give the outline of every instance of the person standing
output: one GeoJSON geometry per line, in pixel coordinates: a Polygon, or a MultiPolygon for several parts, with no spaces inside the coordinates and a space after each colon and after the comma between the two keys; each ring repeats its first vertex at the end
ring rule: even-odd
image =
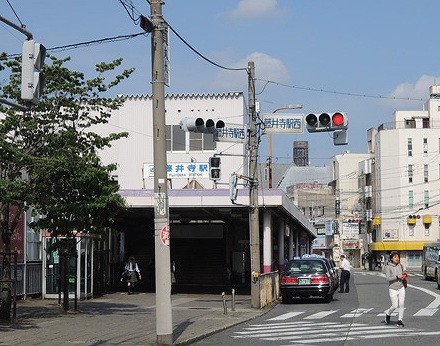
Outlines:
{"type": "Polygon", "coordinates": [[[389,294],[392,304],[390,308],[385,311],[385,323],[389,326],[392,312],[398,308],[398,318],[397,327],[404,327],[403,320],[404,313],[405,293],[405,288],[403,282],[403,280],[407,278],[407,274],[403,272],[403,267],[400,263],[400,254],[396,251],[392,251],[390,254],[390,259],[389,263],[385,267],[386,276],[389,286],[389,294]]]}
{"type": "Polygon", "coordinates": [[[140,270],[134,256],[130,256],[125,266],[125,271],[126,269],[129,273],[127,280],[127,287],[128,295],[132,294],[131,289],[136,285],[134,284],[140,280],[141,280],[141,275],[140,270]]]}
{"type": "Polygon", "coordinates": [[[350,289],[349,285],[350,275],[350,264],[348,260],[346,259],[345,255],[340,255],[341,260],[340,267],[341,271],[340,284],[340,288],[339,293],[349,293],[349,289],[350,289]],[[345,291],[344,289],[345,286],[345,291]]]}

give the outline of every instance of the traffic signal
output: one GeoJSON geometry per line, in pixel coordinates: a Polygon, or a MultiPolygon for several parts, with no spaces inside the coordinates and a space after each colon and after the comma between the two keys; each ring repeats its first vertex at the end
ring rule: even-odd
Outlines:
{"type": "Polygon", "coordinates": [[[346,130],[348,127],[348,119],[345,113],[338,112],[330,113],[325,112],[318,114],[313,113],[309,113],[305,118],[306,125],[308,132],[320,132],[342,130],[346,130]]]}
{"type": "Polygon", "coordinates": [[[234,203],[237,198],[238,192],[237,188],[238,178],[242,176],[240,175],[239,175],[234,172],[235,173],[232,173],[229,179],[229,196],[230,200],[234,203]]]}
{"type": "Polygon", "coordinates": [[[187,132],[192,132],[209,133],[213,134],[217,133],[218,129],[226,127],[223,120],[218,120],[208,119],[204,120],[203,118],[192,118],[188,117],[182,119],[179,124],[181,129],[187,132]]]}
{"type": "Polygon", "coordinates": [[[21,94],[21,98],[25,101],[31,102],[33,104],[38,104],[42,95],[45,84],[45,77],[42,71],[46,54],[46,49],[43,45],[32,40],[28,40],[23,43],[22,52],[22,73],[21,94]]]}
{"type": "Polygon", "coordinates": [[[215,181],[220,180],[221,176],[221,162],[220,157],[215,157],[215,156],[209,158],[209,179],[215,181]]]}

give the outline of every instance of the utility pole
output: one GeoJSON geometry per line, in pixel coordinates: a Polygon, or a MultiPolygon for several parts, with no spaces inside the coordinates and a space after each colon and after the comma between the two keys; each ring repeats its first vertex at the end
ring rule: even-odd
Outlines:
{"type": "Polygon", "coordinates": [[[250,161],[249,166],[250,188],[249,186],[250,194],[249,220],[251,268],[252,273],[251,284],[251,306],[255,308],[260,308],[260,291],[259,286],[260,262],[260,248],[259,225],[258,187],[258,173],[257,168],[258,146],[256,120],[255,97],[255,69],[254,62],[248,62],[248,81],[249,103],[250,128],[249,145],[249,155],[250,161]]]}
{"type": "Polygon", "coordinates": [[[169,208],[167,188],[166,130],[165,115],[165,98],[164,53],[163,30],[167,30],[162,15],[162,0],[151,0],[151,21],[153,25],[152,40],[152,96],[153,130],[154,172],[154,191],[155,255],[156,303],[156,340],[158,345],[173,345],[172,320],[171,289],[170,258],[169,208]]]}

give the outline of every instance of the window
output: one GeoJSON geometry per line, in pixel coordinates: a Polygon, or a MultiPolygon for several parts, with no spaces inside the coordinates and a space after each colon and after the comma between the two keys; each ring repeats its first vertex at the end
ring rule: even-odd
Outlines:
{"type": "Polygon", "coordinates": [[[189,150],[192,151],[213,150],[215,150],[216,146],[216,143],[213,138],[213,134],[196,133],[190,132],[189,135],[189,150]]]}
{"type": "Polygon", "coordinates": [[[427,183],[428,181],[428,166],[426,163],[424,166],[424,182],[427,183]]]}
{"type": "Polygon", "coordinates": [[[200,151],[207,150],[211,151],[216,149],[216,143],[213,138],[212,134],[197,133],[191,132],[188,133],[188,137],[185,131],[181,129],[179,125],[166,125],[166,147],[167,151],[186,151],[188,146],[190,151],[200,151]],[[187,144],[187,138],[189,141],[187,144]]]}
{"type": "Polygon", "coordinates": [[[166,125],[166,147],[167,151],[185,151],[185,139],[186,135],[185,131],[182,130],[179,125],[166,125]]]}
{"type": "Polygon", "coordinates": [[[428,143],[427,138],[424,138],[423,141],[423,156],[426,157],[428,156],[428,143]]]}
{"type": "Polygon", "coordinates": [[[413,191],[411,190],[410,190],[408,195],[409,199],[408,203],[409,203],[408,207],[411,211],[413,208],[414,202],[413,197],[414,199],[413,195],[413,191]]]}
{"type": "Polygon", "coordinates": [[[426,190],[424,192],[424,208],[429,208],[429,192],[430,191],[426,190]]]}
{"type": "Polygon", "coordinates": [[[412,164],[409,164],[408,167],[408,181],[409,183],[413,183],[413,178],[414,168],[412,164]]]}
{"type": "Polygon", "coordinates": [[[412,138],[408,138],[408,156],[411,157],[412,155],[412,138]]]}

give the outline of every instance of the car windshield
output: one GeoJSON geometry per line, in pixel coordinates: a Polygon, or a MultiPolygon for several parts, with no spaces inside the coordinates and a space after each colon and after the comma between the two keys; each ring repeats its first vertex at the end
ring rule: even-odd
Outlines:
{"type": "Polygon", "coordinates": [[[286,269],[286,274],[289,275],[300,273],[315,273],[317,272],[321,273],[325,272],[324,263],[320,261],[312,260],[308,261],[296,261],[290,262],[286,269]]]}

